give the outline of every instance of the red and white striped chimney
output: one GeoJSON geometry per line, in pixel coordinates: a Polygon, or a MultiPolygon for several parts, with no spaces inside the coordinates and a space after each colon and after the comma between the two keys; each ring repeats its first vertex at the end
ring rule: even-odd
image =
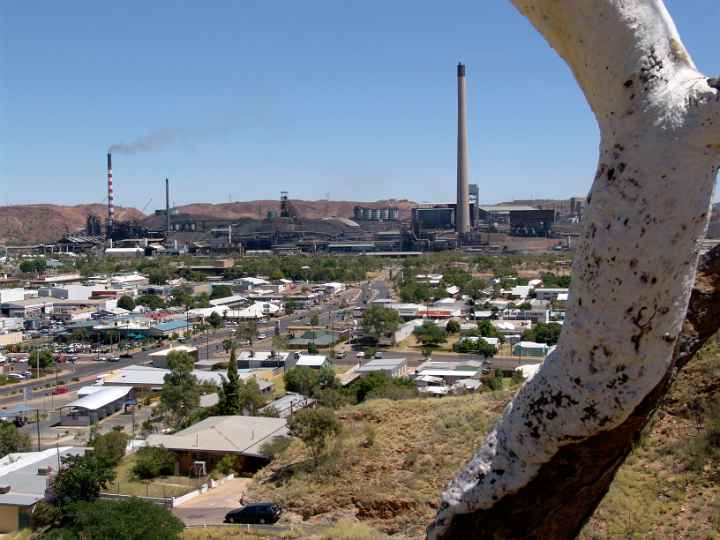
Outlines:
{"type": "Polygon", "coordinates": [[[107,228],[108,236],[110,236],[113,230],[114,216],[114,196],[113,189],[112,166],[112,160],[111,153],[107,153],[107,173],[108,191],[107,195],[108,203],[108,209],[107,228]]]}

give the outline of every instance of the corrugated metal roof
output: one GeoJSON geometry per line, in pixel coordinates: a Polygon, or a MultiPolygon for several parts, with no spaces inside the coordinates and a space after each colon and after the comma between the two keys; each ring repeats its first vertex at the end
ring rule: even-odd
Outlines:
{"type": "Polygon", "coordinates": [[[132,386],[111,386],[99,391],[95,392],[78,399],[63,406],[60,408],[82,408],[88,410],[97,410],[113,402],[126,396],[132,390],[132,386]]]}

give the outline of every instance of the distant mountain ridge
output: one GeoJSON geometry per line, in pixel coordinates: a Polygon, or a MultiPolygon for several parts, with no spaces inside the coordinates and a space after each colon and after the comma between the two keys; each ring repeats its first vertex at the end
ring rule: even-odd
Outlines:
{"type": "MultiPolygon", "coordinates": [[[[54,242],[67,233],[83,231],[85,227],[87,218],[91,214],[95,214],[104,221],[107,213],[107,206],[99,203],[68,206],[49,204],[12,205],[0,207],[0,245],[13,245],[48,242],[54,242]]],[[[253,201],[224,203],[196,203],[175,207],[179,213],[222,219],[257,218],[266,218],[268,211],[279,212],[280,204],[279,200],[257,200],[253,201]]],[[[290,201],[302,218],[315,219],[327,216],[352,217],[356,205],[371,207],[398,206],[401,218],[409,218],[411,209],[416,203],[406,200],[390,199],[372,202],[350,201],[334,201],[320,200],[314,201],[294,200],[290,201]]],[[[115,206],[115,220],[142,220],[147,216],[136,208],[115,206]]]]}

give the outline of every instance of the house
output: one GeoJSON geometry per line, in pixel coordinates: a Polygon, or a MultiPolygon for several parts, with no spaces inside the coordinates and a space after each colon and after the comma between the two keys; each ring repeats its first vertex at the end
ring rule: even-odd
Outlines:
{"type": "Polygon", "coordinates": [[[311,368],[318,369],[329,366],[328,358],[324,355],[320,355],[298,354],[295,365],[297,367],[307,367],[311,368]]]}
{"type": "Polygon", "coordinates": [[[451,385],[463,379],[476,378],[480,377],[483,363],[476,361],[450,362],[433,361],[423,362],[416,370],[416,380],[427,377],[439,378],[443,380],[446,385],[451,385]]]}
{"type": "Polygon", "coordinates": [[[288,327],[288,348],[293,349],[307,349],[310,344],[314,344],[317,348],[328,348],[337,343],[345,332],[303,326],[301,327],[288,327]]]}
{"type": "Polygon", "coordinates": [[[539,343],[527,341],[520,341],[513,346],[513,355],[524,357],[532,357],[545,358],[552,350],[554,348],[544,343],[539,343]]]}
{"type": "Polygon", "coordinates": [[[89,394],[60,407],[60,425],[67,426],[87,426],[98,422],[108,416],[123,409],[128,402],[133,400],[133,388],[129,386],[116,386],[102,389],[89,394]]]}
{"type": "Polygon", "coordinates": [[[287,394],[271,402],[260,410],[259,413],[264,413],[272,408],[278,411],[280,418],[287,418],[299,410],[304,408],[313,406],[315,404],[316,400],[309,398],[297,393],[287,393],[287,394]]]}
{"type": "Polygon", "coordinates": [[[118,248],[106,248],[104,252],[105,256],[111,257],[126,258],[132,258],[143,257],[145,253],[144,249],[139,247],[120,247],[118,248]]]}
{"type": "Polygon", "coordinates": [[[147,446],[163,446],[176,455],[176,473],[183,475],[194,473],[209,473],[224,456],[231,455],[235,457],[235,469],[247,473],[252,473],[268,463],[269,459],[262,454],[262,446],[279,436],[287,436],[288,432],[285,418],[241,416],[216,416],[210,417],[172,435],[150,435],[147,440],[147,446]]]}
{"type": "Polygon", "coordinates": [[[290,355],[290,352],[266,351],[241,351],[237,357],[237,365],[238,369],[267,368],[273,368],[284,367],[290,355]]]}
{"type": "Polygon", "coordinates": [[[559,295],[568,295],[569,289],[567,288],[536,288],[535,291],[536,298],[540,300],[557,301],[559,295]]]}
{"type": "Polygon", "coordinates": [[[39,298],[29,298],[20,300],[4,302],[0,304],[0,314],[10,317],[25,318],[42,318],[43,316],[53,314],[54,302],[39,298]]]}
{"type": "Polygon", "coordinates": [[[389,358],[387,359],[375,359],[371,360],[355,370],[357,374],[358,372],[362,377],[372,373],[384,373],[394,378],[407,376],[408,372],[407,358],[389,358]]]}
{"type": "MultiPolygon", "coordinates": [[[[166,369],[134,365],[117,370],[105,375],[103,381],[103,386],[132,386],[137,392],[157,390],[162,388],[165,376],[169,374],[170,370],[166,369]]],[[[219,386],[224,378],[223,374],[219,372],[205,371],[195,369],[191,372],[201,383],[205,382],[219,386]]]]}
{"type": "Polygon", "coordinates": [[[10,533],[29,526],[30,518],[36,503],[44,499],[46,491],[52,472],[59,470],[59,463],[63,457],[74,455],[83,455],[87,449],[78,447],[60,446],[37,452],[12,453],[0,458],[0,521],[0,533],[10,533]]]}
{"type": "Polygon", "coordinates": [[[151,357],[153,367],[160,368],[168,368],[168,363],[167,358],[172,352],[186,353],[192,357],[194,362],[197,362],[199,358],[199,352],[196,347],[181,345],[180,346],[172,347],[158,351],[149,354],[150,359],[151,357]]]}
{"type": "Polygon", "coordinates": [[[236,281],[240,289],[244,291],[248,291],[265,286],[271,284],[266,280],[261,278],[253,277],[245,277],[237,279],[236,281]]]}

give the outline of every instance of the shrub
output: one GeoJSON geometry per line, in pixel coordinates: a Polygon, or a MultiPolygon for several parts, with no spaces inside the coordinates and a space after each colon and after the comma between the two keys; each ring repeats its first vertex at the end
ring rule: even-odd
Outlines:
{"type": "Polygon", "coordinates": [[[284,452],[290,445],[292,441],[289,437],[283,436],[277,436],[264,443],[260,449],[260,453],[268,459],[274,459],[278,455],[284,452]]]}
{"type": "Polygon", "coordinates": [[[135,498],[122,501],[96,501],[92,503],[82,502],[69,507],[67,516],[68,526],[57,531],[66,531],[72,534],[56,538],[79,538],[86,540],[179,540],[185,525],[167,509],[152,503],[135,498]]]}
{"type": "Polygon", "coordinates": [[[61,510],[55,506],[45,501],[40,501],[35,506],[32,512],[30,524],[32,529],[35,530],[49,527],[51,528],[60,526],[63,519],[63,515],[61,510]]]}
{"type": "Polygon", "coordinates": [[[288,426],[290,434],[297,437],[302,440],[310,451],[316,464],[326,447],[329,438],[341,432],[341,425],[334,413],[331,409],[321,407],[314,409],[305,409],[300,411],[290,418],[288,422],[288,426]]]}
{"type": "Polygon", "coordinates": [[[160,476],[165,476],[174,474],[175,468],[175,458],[173,454],[162,446],[158,447],[148,447],[140,448],[136,454],[136,462],[132,471],[135,476],[142,479],[151,479],[160,476]]]}
{"type": "Polygon", "coordinates": [[[234,472],[235,472],[235,465],[236,457],[230,454],[226,454],[221,460],[219,460],[215,466],[215,470],[219,472],[222,476],[227,476],[234,472]]]}

